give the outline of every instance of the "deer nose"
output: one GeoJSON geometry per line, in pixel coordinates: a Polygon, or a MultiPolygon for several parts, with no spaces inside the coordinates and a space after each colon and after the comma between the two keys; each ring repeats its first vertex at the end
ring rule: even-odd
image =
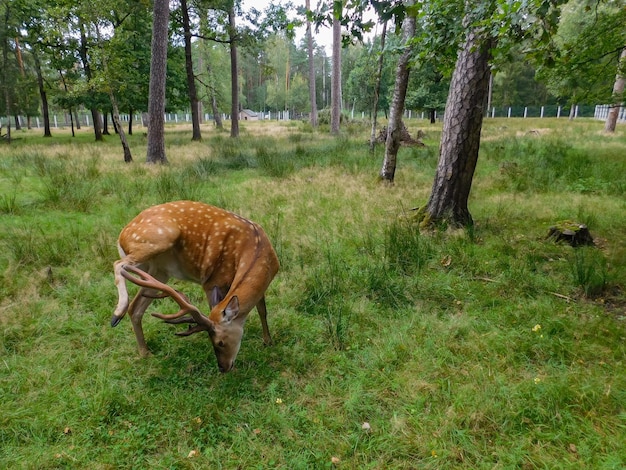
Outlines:
{"type": "Polygon", "coordinates": [[[227,367],[220,364],[218,366],[219,370],[221,373],[225,373],[229,372],[233,369],[234,363],[235,362],[231,362],[227,367]]]}

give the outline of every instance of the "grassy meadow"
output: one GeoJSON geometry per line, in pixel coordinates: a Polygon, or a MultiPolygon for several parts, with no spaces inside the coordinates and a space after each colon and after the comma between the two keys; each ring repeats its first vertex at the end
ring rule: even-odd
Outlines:
{"type": "MultiPolygon", "coordinates": [[[[237,141],[205,124],[202,142],[190,142],[190,128],[167,127],[167,166],[145,165],[146,138],[141,129],[129,138],[135,162],[125,165],[118,138],[111,136],[96,144],[89,128],[72,137],[69,130],[53,129],[53,138],[44,139],[40,130],[13,132],[13,144],[0,143],[0,468],[23,469],[581,469],[626,468],[626,130],[622,123],[613,137],[602,133],[603,122],[580,119],[487,119],[469,206],[476,225],[469,231],[421,233],[410,223],[411,210],[427,202],[436,168],[441,126],[414,120],[406,122],[412,135],[424,130],[426,147],[401,147],[395,186],[381,185],[377,178],[384,148],[368,153],[368,124],[348,123],[337,138],[298,122],[246,122],[237,141]],[[140,359],[128,317],[113,329],[108,322],[117,300],[112,272],[117,234],[132,217],[150,205],[178,199],[199,200],[232,210],[261,224],[273,242],[282,268],[267,292],[268,320],[275,344],[264,347],[258,315],[251,311],[234,371],[220,375],[208,336],[174,337],[177,329],[146,314],[143,325],[153,356],[140,359]],[[565,219],[587,224],[597,246],[574,249],[545,239],[550,226],[565,219]]],[[[207,312],[208,308],[199,285],[173,282],[207,312]]],[[[149,311],[176,312],[173,300],[156,301],[149,311]]]]}

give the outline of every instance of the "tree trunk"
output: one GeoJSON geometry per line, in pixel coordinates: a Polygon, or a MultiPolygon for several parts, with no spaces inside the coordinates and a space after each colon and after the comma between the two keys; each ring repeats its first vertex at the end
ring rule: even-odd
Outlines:
{"type": "Polygon", "coordinates": [[[155,0],[153,10],[153,24],[152,37],[148,111],[149,115],[147,151],[146,163],[160,163],[164,164],[168,162],[165,153],[165,132],[164,127],[166,71],[167,59],[169,10],[169,0],[155,0]]]}
{"type": "Polygon", "coordinates": [[[110,133],[108,127],[108,115],[106,112],[101,114],[103,120],[102,133],[104,135],[110,135],[110,133]]]}
{"type": "Polygon", "coordinates": [[[472,30],[468,34],[455,66],[451,81],[450,89],[445,109],[439,161],[430,197],[425,210],[423,223],[428,224],[440,222],[446,222],[455,227],[472,226],[473,221],[468,208],[468,200],[478,157],[485,102],[488,92],[490,69],[489,65],[491,40],[481,40],[477,35],[476,31],[472,30]]]}
{"type": "Polygon", "coordinates": [[[70,121],[71,127],[72,137],[75,137],[75,133],[74,118],[73,111],[71,107],[70,108],[68,111],[70,117],[70,121]]]}
{"type": "Polygon", "coordinates": [[[187,0],[181,0],[181,6],[183,22],[184,39],[185,61],[188,90],[192,119],[192,141],[201,141],[201,136],[198,100],[193,69],[191,31],[190,21],[187,0]]]}
{"type": "Polygon", "coordinates": [[[45,89],[45,85],[39,57],[39,50],[33,49],[33,57],[37,79],[38,87],[41,101],[41,105],[43,117],[44,125],[44,137],[51,137],[50,121],[49,114],[49,106],[47,97],[47,93],[45,89]]]}
{"type": "Polygon", "coordinates": [[[8,31],[8,24],[10,16],[10,11],[9,4],[6,5],[5,15],[3,27],[5,33],[3,38],[2,45],[3,65],[2,70],[4,89],[5,110],[7,121],[7,129],[5,139],[9,144],[11,141],[11,101],[10,92],[8,84],[9,81],[8,76],[8,71],[9,69],[8,64],[9,46],[7,33],[8,31]]]}
{"type": "Polygon", "coordinates": [[[114,93],[110,89],[109,96],[112,107],[112,117],[114,126],[118,133],[123,149],[124,160],[127,164],[133,161],[133,160],[130,148],[123,129],[119,115],[119,108],[114,93]]]}
{"type": "MultiPolygon", "coordinates": [[[[79,55],[83,64],[84,73],[88,83],[91,86],[92,75],[90,65],[88,52],[87,39],[83,23],[81,20],[80,26],[80,36],[79,55]]],[[[95,138],[96,141],[102,141],[102,123],[100,113],[93,102],[90,107],[95,138]]]]}
{"type": "Polygon", "coordinates": [[[341,24],[335,13],[332,29],[333,33],[332,58],[331,100],[331,132],[334,134],[338,134],[340,130],[341,108],[342,97],[341,84],[341,24]]]}
{"type": "Polygon", "coordinates": [[[239,94],[238,71],[238,64],[236,40],[236,30],[234,6],[229,9],[228,15],[229,21],[230,53],[231,61],[231,92],[232,96],[231,117],[231,137],[235,138],[239,136],[239,94]]]}
{"type": "MultiPolygon", "coordinates": [[[[616,125],[623,100],[623,95],[626,83],[626,77],[618,71],[615,81],[612,95],[615,102],[611,105],[605,124],[605,132],[611,133],[615,132],[616,125]]],[[[621,70],[626,62],[626,47],[622,50],[618,64],[618,70],[621,70]]]]}
{"type": "Polygon", "coordinates": [[[396,70],[396,76],[388,127],[383,164],[379,175],[382,180],[392,184],[394,181],[396,167],[397,155],[400,145],[400,138],[403,127],[402,122],[402,118],[409,76],[409,62],[412,52],[409,42],[415,33],[416,25],[416,20],[414,16],[407,15],[402,24],[403,34],[404,50],[399,58],[396,70]]]}
{"type": "MultiPolygon", "coordinates": [[[[318,123],[317,116],[316,89],[313,42],[311,27],[311,21],[307,18],[306,27],[306,35],[307,45],[308,61],[309,71],[308,69],[309,81],[309,91],[311,107],[310,122],[313,127],[317,127],[318,123]]],[[[306,11],[310,10],[310,0],[306,0],[305,5],[306,11]]]]}
{"type": "Polygon", "coordinates": [[[372,114],[372,123],[370,141],[370,150],[373,151],[376,143],[377,119],[378,108],[380,92],[382,74],[384,63],[384,53],[387,25],[387,21],[384,21],[383,24],[381,38],[381,50],[378,59],[378,65],[375,84],[374,95],[374,100],[372,114]]]}

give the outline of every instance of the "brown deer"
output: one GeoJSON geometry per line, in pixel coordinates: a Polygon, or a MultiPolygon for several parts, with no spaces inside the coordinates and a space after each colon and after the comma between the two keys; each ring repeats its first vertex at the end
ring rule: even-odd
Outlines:
{"type": "Polygon", "coordinates": [[[271,339],[266,317],[265,292],[280,267],[278,258],[266,234],[259,225],[231,212],[199,202],[179,201],[153,206],[139,213],[121,232],[117,243],[121,258],[113,264],[119,301],[111,319],[111,325],[116,326],[128,311],[141,356],[149,355],[142,328],[142,317],[153,299],[170,296],[181,306],[179,312],[170,315],[154,313],[152,315],[169,323],[190,323],[189,329],[177,335],[185,336],[201,331],[208,331],[221,373],[232,369],[240,347],[246,317],[255,305],[260,316],[265,344],[271,344],[271,339]],[[166,284],[170,277],[202,284],[211,308],[210,315],[204,315],[181,294],[166,284]],[[141,287],[130,304],[125,278],[141,287]]]}

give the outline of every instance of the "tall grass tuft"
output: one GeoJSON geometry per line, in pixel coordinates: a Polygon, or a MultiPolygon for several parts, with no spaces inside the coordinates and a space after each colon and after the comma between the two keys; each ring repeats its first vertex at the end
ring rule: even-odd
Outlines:
{"type": "Polygon", "coordinates": [[[404,275],[419,274],[425,265],[432,257],[434,253],[433,245],[429,239],[421,236],[418,226],[406,218],[401,218],[392,222],[385,231],[384,250],[385,261],[388,268],[404,275]]]}
{"type": "Polygon", "coordinates": [[[45,185],[42,190],[43,201],[49,206],[62,210],[77,210],[81,212],[88,212],[94,207],[99,191],[99,181],[100,173],[98,160],[94,158],[84,161],[75,161],[66,155],[53,160],[43,160],[38,158],[36,161],[45,185]]]}
{"type": "Polygon", "coordinates": [[[293,154],[284,152],[270,151],[265,147],[258,147],[256,150],[256,156],[259,167],[263,172],[269,176],[279,178],[283,178],[293,173],[296,167],[293,154]]]}
{"type": "Polygon", "coordinates": [[[345,262],[338,252],[328,249],[325,254],[324,262],[307,277],[298,308],[305,313],[321,317],[323,319],[329,343],[336,349],[341,350],[345,348],[350,327],[351,311],[349,301],[351,294],[351,288],[349,282],[349,277],[345,262]]]}
{"type": "Polygon", "coordinates": [[[593,298],[600,296],[606,289],[608,282],[608,270],[606,260],[601,252],[596,247],[580,247],[573,250],[573,259],[571,263],[572,270],[572,274],[575,285],[581,289],[586,297],[593,298]]]}

